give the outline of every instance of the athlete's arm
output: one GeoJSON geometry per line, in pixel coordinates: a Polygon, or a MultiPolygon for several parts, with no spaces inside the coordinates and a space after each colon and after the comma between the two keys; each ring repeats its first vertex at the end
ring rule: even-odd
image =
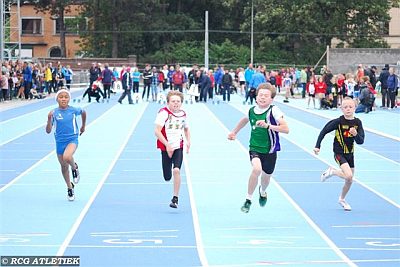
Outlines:
{"type": "Polygon", "coordinates": [[[363,144],[365,136],[363,128],[362,123],[360,120],[359,123],[357,130],[353,127],[350,129],[350,133],[354,136],[354,141],[358,144],[363,144]]]}
{"type": "Polygon", "coordinates": [[[86,121],[87,115],[85,110],[83,110],[81,115],[82,119],[82,124],[80,130],[80,136],[84,131],[85,133],[86,121]]]}
{"type": "Polygon", "coordinates": [[[186,127],[185,129],[184,127],[184,131],[186,140],[185,144],[186,142],[186,153],[189,153],[191,143],[190,142],[190,131],[188,127],[186,127]]]}
{"type": "Polygon", "coordinates": [[[168,140],[163,136],[162,131],[163,126],[156,124],[155,130],[155,134],[159,141],[163,143],[165,145],[167,153],[168,153],[169,157],[172,157],[174,150],[168,142],[168,140]]]}
{"type": "Polygon", "coordinates": [[[288,134],[289,132],[289,128],[287,123],[282,116],[278,121],[279,123],[279,125],[275,125],[269,124],[265,127],[271,129],[273,131],[277,132],[284,133],[288,134]]]}
{"type": "Polygon", "coordinates": [[[338,118],[333,120],[332,120],[326,124],[322,130],[321,131],[318,137],[315,147],[316,148],[320,149],[321,143],[326,134],[330,132],[335,130],[336,129],[338,124],[339,124],[340,119],[338,118]]]}
{"type": "Polygon", "coordinates": [[[50,111],[48,115],[48,118],[46,126],[46,133],[49,133],[47,134],[51,133],[52,127],[52,123],[53,111],[50,111]]]}
{"type": "Polygon", "coordinates": [[[236,139],[236,135],[249,121],[248,117],[243,117],[239,122],[235,128],[228,134],[228,139],[230,140],[234,140],[236,139]]]}

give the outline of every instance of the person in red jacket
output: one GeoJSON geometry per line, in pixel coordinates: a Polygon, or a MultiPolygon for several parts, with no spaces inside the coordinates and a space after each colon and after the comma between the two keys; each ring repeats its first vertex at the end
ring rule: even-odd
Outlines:
{"type": "Polygon", "coordinates": [[[316,96],[319,101],[320,105],[320,109],[322,108],[321,101],[322,103],[322,99],[324,99],[326,95],[327,91],[327,86],[323,79],[323,77],[319,77],[318,80],[318,81],[315,85],[315,92],[316,96]]]}
{"type": "Polygon", "coordinates": [[[184,74],[181,70],[180,66],[178,64],[176,67],[176,70],[172,77],[172,81],[174,85],[174,90],[180,90],[178,91],[183,92],[183,85],[185,78],[184,74]]]}
{"type": "Polygon", "coordinates": [[[343,100],[343,96],[344,97],[346,92],[345,87],[345,79],[346,79],[344,74],[338,74],[337,84],[338,88],[338,104],[340,107],[343,100]]]}

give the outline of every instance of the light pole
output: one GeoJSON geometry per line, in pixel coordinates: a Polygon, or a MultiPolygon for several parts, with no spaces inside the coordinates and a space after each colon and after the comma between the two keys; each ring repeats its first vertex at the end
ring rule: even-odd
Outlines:
{"type": "Polygon", "coordinates": [[[254,9],[253,0],[251,2],[251,62],[249,63],[253,64],[253,61],[254,47],[253,30],[253,21],[254,9]]]}

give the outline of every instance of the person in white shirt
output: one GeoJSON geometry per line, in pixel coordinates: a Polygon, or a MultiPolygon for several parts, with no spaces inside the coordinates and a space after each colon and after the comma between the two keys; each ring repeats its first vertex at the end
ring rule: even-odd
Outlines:
{"type": "Polygon", "coordinates": [[[314,110],[315,108],[315,82],[313,77],[310,77],[310,79],[308,83],[306,85],[306,90],[308,94],[308,103],[307,108],[311,107],[310,106],[310,101],[312,98],[314,110]]]}
{"type": "Polygon", "coordinates": [[[169,91],[167,95],[167,106],[159,110],[155,122],[155,134],[157,138],[157,146],[161,151],[163,175],[165,181],[170,181],[173,174],[174,180],[173,197],[170,204],[171,208],[178,208],[178,198],[181,181],[180,171],[183,159],[183,149],[184,143],[183,134],[185,135],[186,147],[186,152],[189,153],[190,143],[190,133],[187,121],[186,113],[181,108],[184,97],[182,93],[178,91],[169,91]]]}

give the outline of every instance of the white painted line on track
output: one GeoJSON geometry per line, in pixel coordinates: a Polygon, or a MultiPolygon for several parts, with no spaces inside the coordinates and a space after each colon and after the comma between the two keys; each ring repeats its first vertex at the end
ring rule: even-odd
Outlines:
{"type": "MultiPolygon", "coordinates": [[[[134,122],[126,135],[126,138],[123,143],[120,147],[114,158],[110,163],[108,170],[104,174],[98,185],[88,201],[70,230],[62,245],[60,247],[57,253],[57,256],[63,256],[65,251],[70,243],[72,239],[92,204],[100,191],[108,176],[111,172],[123,151],[129,141],[131,136],[144,113],[146,109],[148,104],[145,104],[141,111],[135,117],[136,121],[134,122]]],[[[111,108],[107,113],[111,111],[111,108]]],[[[96,121],[100,118],[99,117],[96,121]]]]}
{"type": "Polygon", "coordinates": [[[201,232],[198,215],[197,210],[197,206],[195,200],[191,178],[191,174],[188,160],[186,156],[184,156],[183,160],[188,190],[191,207],[193,223],[196,241],[196,246],[201,264],[203,265],[201,266],[209,266],[204,249],[203,241],[202,239],[201,232]]]}

